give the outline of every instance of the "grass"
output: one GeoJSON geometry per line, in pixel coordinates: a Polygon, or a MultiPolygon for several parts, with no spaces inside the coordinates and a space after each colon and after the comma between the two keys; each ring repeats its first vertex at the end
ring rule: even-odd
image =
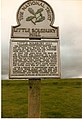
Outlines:
{"type": "MultiPolygon", "coordinates": [[[[41,117],[44,118],[82,118],[82,79],[56,79],[50,79],[46,80],[42,80],[41,83],[41,117]]],[[[2,80],[2,118],[27,118],[28,116],[28,81],[26,80],[2,80]]]]}

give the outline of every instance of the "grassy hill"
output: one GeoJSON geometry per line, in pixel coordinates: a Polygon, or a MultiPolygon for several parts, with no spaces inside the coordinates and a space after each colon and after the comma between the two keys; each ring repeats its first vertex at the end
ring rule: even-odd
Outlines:
{"type": "MultiPolygon", "coordinates": [[[[44,118],[82,118],[82,79],[49,79],[47,80],[42,80],[41,83],[41,117],[44,118]]],[[[27,118],[28,116],[28,80],[2,80],[2,110],[2,117],[5,118],[27,118]]]]}

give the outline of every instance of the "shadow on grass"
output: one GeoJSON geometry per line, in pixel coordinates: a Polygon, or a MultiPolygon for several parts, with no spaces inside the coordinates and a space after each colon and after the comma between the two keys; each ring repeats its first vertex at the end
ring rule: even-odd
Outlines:
{"type": "Polygon", "coordinates": [[[49,118],[63,118],[65,116],[59,112],[48,112],[46,114],[48,119],[49,118]]]}

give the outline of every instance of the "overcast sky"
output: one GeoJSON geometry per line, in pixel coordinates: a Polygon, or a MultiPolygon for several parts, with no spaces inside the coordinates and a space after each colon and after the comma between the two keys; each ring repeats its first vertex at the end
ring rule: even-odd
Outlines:
{"type": "MultiPolygon", "coordinates": [[[[61,63],[61,74],[62,78],[69,78],[73,77],[78,78],[76,77],[82,78],[82,0],[46,0],[51,6],[53,8],[55,15],[55,19],[54,26],[59,26],[60,43],[60,47],[61,63]]],[[[2,74],[3,78],[8,78],[8,74],[9,58],[9,44],[11,33],[11,26],[15,26],[17,25],[16,18],[16,13],[19,7],[25,0],[2,0],[1,3],[1,13],[2,11],[1,20],[1,42],[2,48],[1,46],[2,54],[2,74]]]]}

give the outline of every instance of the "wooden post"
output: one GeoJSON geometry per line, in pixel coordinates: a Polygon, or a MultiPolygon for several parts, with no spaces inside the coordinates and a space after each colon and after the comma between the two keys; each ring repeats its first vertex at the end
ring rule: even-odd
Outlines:
{"type": "Polygon", "coordinates": [[[29,82],[28,89],[29,87],[28,92],[28,118],[40,118],[40,97],[41,83],[41,79],[29,79],[29,82]]]}

